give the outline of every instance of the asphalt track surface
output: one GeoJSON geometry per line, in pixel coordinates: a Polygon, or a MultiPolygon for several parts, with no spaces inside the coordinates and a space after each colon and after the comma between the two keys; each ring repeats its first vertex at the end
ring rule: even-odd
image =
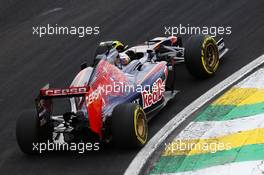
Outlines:
{"type": "Polygon", "coordinates": [[[149,123],[150,129],[150,136],[152,136],[176,114],[195,99],[228,76],[263,53],[264,31],[264,0],[236,0],[232,1],[224,0],[209,0],[193,1],[187,0],[183,1],[173,0],[152,1],[150,0],[140,1],[114,0],[116,1],[96,0],[83,1],[79,0],[71,1],[42,0],[36,1],[32,0],[24,1],[15,0],[9,1],[0,0],[0,7],[0,129],[0,174],[64,174],[122,174],[138,151],[139,150],[118,150],[111,146],[101,148],[100,152],[91,152],[83,154],[63,153],[53,153],[32,157],[24,155],[18,148],[15,137],[15,122],[22,110],[33,106],[33,100],[39,89],[48,82],[54,87],[63,87],[69,85],[73,77],[80,69],[79,65],[85,60],[90,62],[97,43],[102,40],[117,39],[125,41],[130,45],[136,44],[155,36],[163,35],[165,26],[177,26],[181,24],[196,26],[208,26],[212,25],[219,26],[223,25],[233,27],[231,36],[225,36],[225,40],[230,50],[215,77],[204,81],[197,81],[189,75],[184,65],[177,66],[176,87],[181,91],[174,100],[149,123]],[[49,24],[85,26],[100,26],[100,35],[81,38],[74,36],[54,36],[39,38],[32,34],[32,27],[49,24]],[[55,8],[62,8],[62,10],[47,14],[46,12],[55,8]]]}

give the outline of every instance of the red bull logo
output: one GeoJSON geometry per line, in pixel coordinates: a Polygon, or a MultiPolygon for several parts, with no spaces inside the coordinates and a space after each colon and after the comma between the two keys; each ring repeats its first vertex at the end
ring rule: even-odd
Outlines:
{"type": "Polygon", "coordinates": [[[161,78],[160,78],[155,81],[153,85],[151,90],[145,90],[140,94],[142,94],[143,108],[144,109],[149,107],[161,100],[164,96],[165,88],[165,84],[162,80],[161,78]]]}

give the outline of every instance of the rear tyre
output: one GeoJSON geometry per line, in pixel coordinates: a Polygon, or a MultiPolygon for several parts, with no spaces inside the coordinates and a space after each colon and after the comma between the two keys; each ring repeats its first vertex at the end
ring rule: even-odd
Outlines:
{"type": "Polygon", "coordinates": [[[113,140],[114,144],[118,147],[124,147],[128,148],[143,147],[147,141],[148,135],[148,129],[146,117],[145,113],[139,104],[129,103],[127,104],[121,104],[115,107],[113,111],[112,118],[112,132],[113,140]]]}
{"type": "Polygon", "coordinates": [[[37,143],[39,140],[39,135],[40,127],[39,129],[40,123],[38,117],[37,117],[35,112],[33,110],[31,111],[26,111],[22,112],[20,116],[17,121],[16,126],[16,136],[17,142],[20,148],[24,153],[29,154],[36,154],[37,152],[33,150],[33,143],[37,143]]]}
{"type": "Polygon", "coordinates": [[[207,35],[194,35],[189,38],[185,46],[184,55],[185,62],[186,66],[189,71],[194,77],[202,79],[210,77],[214,75],[218,68],[219,64],[219,56],[217,44],[213,38],[207,35]]]}

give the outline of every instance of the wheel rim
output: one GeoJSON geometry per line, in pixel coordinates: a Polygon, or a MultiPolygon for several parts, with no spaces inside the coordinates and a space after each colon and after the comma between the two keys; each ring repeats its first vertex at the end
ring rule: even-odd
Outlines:
{"type": "Polygon", "coordinates": [[[139,107],[135,110],[135,112],[134,116],[135,116],[134,120],[135,128],[135,133],[137,138],[141,145],[144,145],[146,143],[148,131],[147,132],[147,127],[145,115],[144,111],[139,107]]]}
{"type": "Polygon", "coordinates": [[[138,135],[142,138],[144,138],[145,132],[145,121],[142,113],[138,113],[137,118],[137,131],[138,135]]]}
{"type": "Polygon", "coordinates": [[[213,73],[216,69],[218,64],[218,53],[217,49],[214,45],[213,43],[210,43],[206,46],[205,51],[205,55],[204,60],[206,64],[207,65],[205,65],[208,70],[213,73]]]}

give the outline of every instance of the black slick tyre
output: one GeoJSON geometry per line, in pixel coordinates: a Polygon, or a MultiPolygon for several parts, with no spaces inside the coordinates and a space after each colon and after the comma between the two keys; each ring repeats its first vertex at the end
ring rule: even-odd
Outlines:
{"type": "Polygon", "coordinates": [[[184,55],[185,63],[188,70],[194,77],[201,79],[207,78],[213,76],[217,70],[219,66],[219,57],[218,48],[214,38],[211,37],[207,35],[194,35],[189,38],[185,46],[184,55]]]}
{"type": "Polygon", "coordinates": [[[22,151],[23,152],[27,154],[36,154],[36,151],[33,150],[33,143],[37,143],[39,140],[39,120],[36,114],[33,110],[28,110],[30,111],[26,111],[22,112],[20,116],[17,121],[16,126],[16,136],[17,142],[19,146],[22,151]]]}
{"type": "Polygon", "coordinates": [[[147,141],[148,135],[148,129],[146,117],[145,113],[141,107],[140,105],[133,103],[129,103],[127,104],[121,104],[115,107],[112,114],[112,132],[113,140],[114,144],[118,147],[129,148],[141,147],[145,145],[147,141]]]}

